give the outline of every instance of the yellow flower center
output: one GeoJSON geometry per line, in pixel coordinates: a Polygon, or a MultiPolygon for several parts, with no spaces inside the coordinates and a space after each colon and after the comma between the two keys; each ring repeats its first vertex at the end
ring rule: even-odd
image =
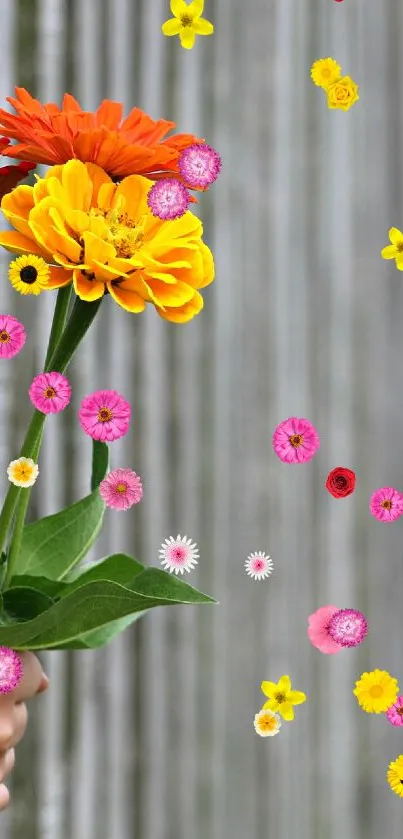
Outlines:
{"type": "Polygon", "coordinates": [[[90,209],[90,216],[100,216],[104,218],[106,225],[106,241],[115,247],[117,257],[127,259],[131,258],[141,245],[144,237],[145,216],[142,217],[137,224],[120,208],[104,212],[97,208],[90,209]]]}
{"type": "Polygon", "coordinates": [[[295,434],[290,437],[290,441],[291,445],[295,448],[297,448],[301,446],[303,442],[303,436],[301,435],[295,434]]]}
{"type": "Polygon", "coordinates": [[[0,332],[0,342],[4,344],[4,343],[8,343],[10,341],[10,337],[9,333],[4,330],[0,332]]]}
{"type": "Polygon", "coordinates": [[[50,399],[55,397],[56,396],[56,392],[54,388],[49,386],[48,389],[47,387],[43,393],[43,395],[44,397],[50,399]]]}
{"type": "Polygon", "coordinates": [[[101,407],[98,413],[98,421],[104,423],[102,422],[107,422],[111,420],[113,416],[112,412],[109,408],[105,407],[101,407]]]}
{"type": "Polygon", "coordinates": [[[277,727],[277,722],[276,718],[266,714],[264,718],[260,720],[260,726],[264,729],[268,731],[270,731],[277,727]]]}
{"type": "Polygon", "coordinates": [[[392,506],[392,504],[391,500],[385,500],[383,501],[382,501],[380,506],[384,508],[385,509],[390,510],[392,506]]]}
{"type": "Polygon", "coordinates": [[[286,701],[286,697],[284,693],[276,693],[274,699],[280,704],[286,701]]]}
{"type": "Polygon", "coordinates": [[[29,465],[25,464],[19,464],[15,469],[15,478],[20,481],[25,480],[29,480],[32,474],[32,469],[29,465]]]}
{"type": "Polygon", "coordinates": [[[403,252],[403,240],[400,240],[396,246],[398,252],[403,252]]]}
{"type": "Polygon", "coordinates": [[[328,78],[332,75],[332,71],[327,67],[326,67],[322,69],[322,75],[324,78],[328,78]]]}
{"type": "Polygon", "coordinates": [[[192,25],[193,21],[193,17],[188,14],[183,14],[181,17],[181,23],[183,27],[187,27],[192,25]]]}
{"type": "Polygon", "coordinates": [[[372,698],[379,698],[383,693],[383,688],[379,685],[374,685],[370,690],[369,692],[372,698]]]}
{"type": "Polygon", "coordinates": [[[116,487],[116,491],[121,494],[125,493],[127,490],[127,485],[123,483],[119,483],[116,487]]]}

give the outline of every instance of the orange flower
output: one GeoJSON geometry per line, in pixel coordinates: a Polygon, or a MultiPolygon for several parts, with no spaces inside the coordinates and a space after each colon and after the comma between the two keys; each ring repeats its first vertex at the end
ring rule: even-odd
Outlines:
{"type": "MultiPolygon", "coordinates": [[[[27,177],[30,170],[34,169],[36,164],[32,163],[23,162],[16,165],[7,165],[0,168],[0,199],[9,192],[22,180],[27,177]]],[[[6,138],[0,139],[0,150],[9,144],[6,138]]]]}
{"type": "Polygon", "coordinates": [[[175,127],[175,123],[163,119],[155,121],[139,108],[134,108],[124,120],[122,103],[104,100],[95,112],[84,112],[76,99],[68,93],[64,95],[62,109],[52,103],[43,104],[34,98],[23,88],[16,87],[16,98],[8,97],[7,101],[15,108],[16,115],[0,109],[0,133],[10,140],[17,140],[17,145],[8,144],[1,154],[10,157],[52,165],[64,163],[73,158],[98,164],[113,178],[120,179],[133,174],[140,174],[154,180],[167,175],[180,177],[178,169],[178,158],[182,150],[195,142],[204,142],[191,134],[179,134],[163,139],[168,132],[175,127]]]}

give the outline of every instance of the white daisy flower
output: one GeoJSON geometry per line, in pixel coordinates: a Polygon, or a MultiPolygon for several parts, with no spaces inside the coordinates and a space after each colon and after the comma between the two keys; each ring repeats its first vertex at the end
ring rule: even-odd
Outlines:
{"type": "Polygon", "coordinates": [[[163,543],[159,552],[162,566],[171,573],[175,572],[175,574],[193,571],[194,566],[198,564],[199,555],[196,543],[192,543],[192,540],[178,535],[175,540],[172,536],[163,543]]]}
{"type": "Polygon", "coordinates": [[[261,551],[250,553],[245,563],[245,567],[247,574],[256,580],[261,580],[266,578],[272,573],[273,567],[273,562],[270,556],[266,555],[261,551]]]}
{"type": "Polygon", "coordinates": [[[39,474],[39,469],[37,464],[30,458],[22,457],[13,461],[8,465],[7,470],[8,479],[16,486],[25,488],[33,486],[39,474]]]}
{"type": "Polygon", "coordinates": [[[279,715],[276,713],[268,709],[262,709],[259,713],[255,714],[254,721],[254,725],[256,733],[263,737],[273,736],[278,733],[282,723],[279,715]]]}

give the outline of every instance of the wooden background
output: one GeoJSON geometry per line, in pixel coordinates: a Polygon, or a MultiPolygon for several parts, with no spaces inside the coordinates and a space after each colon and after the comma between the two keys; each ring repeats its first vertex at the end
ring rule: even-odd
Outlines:
{"type": "MultiPolygon", "coordinates": [[[[154,117],[176,118],[180,130],[198,133],[219,150],[225,163],[219,181],[200,203],[206,239],[216,254],[217,280],[205,291],[205,312],[186,326],[167,325],[151,310],[140,317],[124,313],[109,299],[82,347],[71,375],[75,408],[48,420],[32,516],[50,514],[88,492],[90,447],[74,416],[82,396],[98,388],[115,388],[133,401],[131,436],[113,445],[112,466],[130,465],[144,477],[145,500],[127,515],[110,512],[92,558],[127,549],[146,564],[157,564],[159,544],[170,535],[186,534],[198,542],[202,561],[188,581],[218,598],[220,606],[180,608],[151,613],[103,652],[43,655],[52,684],[47,695],[33,702],[28,734],[19,748],[12,808],[0,818],[2,839],[381,839],[401,839],[403,804],[385,784],[386,765],[403,751],[402,734],[382,718],[362,713],[351,691],[364,669],[386,668],[403,683],[401,624],[403,519],[389,528],[373,520],[367,508],[371,490],[387,484],[403,489],[402,442],[403,287],[401,274],[379,257],[390,225],[403,226],[403,163],[403,6],[400,0],[206,0],[205,16],[216,24],[216,34],[188,52],[159,32],[169,13],[167,0],[0,0],[0,100],[21,83],[45,101],[58,101],[67,89],[91,110],[106,96],[143,107],[154,117]],[[327,658],[312,648],[306,636],[307,615],[326,602],[363,609],[370,621],[370,636],[361,648],[327,658]],[[273,741],[256,737],[252,716],[262,706],[261,679],[278,679],[285,672],[309,699],[273,741]],[[271,452],[271,434],[279,420],[294,414],[311,419],[323,440],[317,459],[302,468],[286,467],[271,452]],[[348,113],[328,111],[324,95],[309,79],[312,61],[331,54],[360,85],[360,100],[348,113]],[[323,488],[328,471],[339,464],[356,470],[358,489],[347,501],[335,501],[323,488]],[[272,577],[259,585],[244,575],[243,562],[250,551],[270,552],[276,566],[272,577]]],[[[41,368],[54,300],[51,293],[33,301],[20,298],[7,283],[7,257],[2,258],[1,311],[19,316],[30,332],[26,348],[14,361],[0,364],[0,470],[17,454],[30,411],[27,388],[41,368]]]]}

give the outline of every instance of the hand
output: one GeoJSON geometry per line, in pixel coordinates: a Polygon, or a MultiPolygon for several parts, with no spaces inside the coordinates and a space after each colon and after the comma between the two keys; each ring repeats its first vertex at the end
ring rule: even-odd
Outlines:
{"type": "Polygon", "coordinates": [[[23,675],[21,681],[15,690],[8,694],[0,696],[0,810],[4,809],[9,804],[9,792],[7,788],[2,782],[14,768],[15,756],[14,748],[24,735],[27,724],[28,714],[25,701],[37,694],[46,690],[49,684],[49,680],[43,672],[42,667],[38,659],[32,652],[20,653],[23,665],[23,675]]]}

